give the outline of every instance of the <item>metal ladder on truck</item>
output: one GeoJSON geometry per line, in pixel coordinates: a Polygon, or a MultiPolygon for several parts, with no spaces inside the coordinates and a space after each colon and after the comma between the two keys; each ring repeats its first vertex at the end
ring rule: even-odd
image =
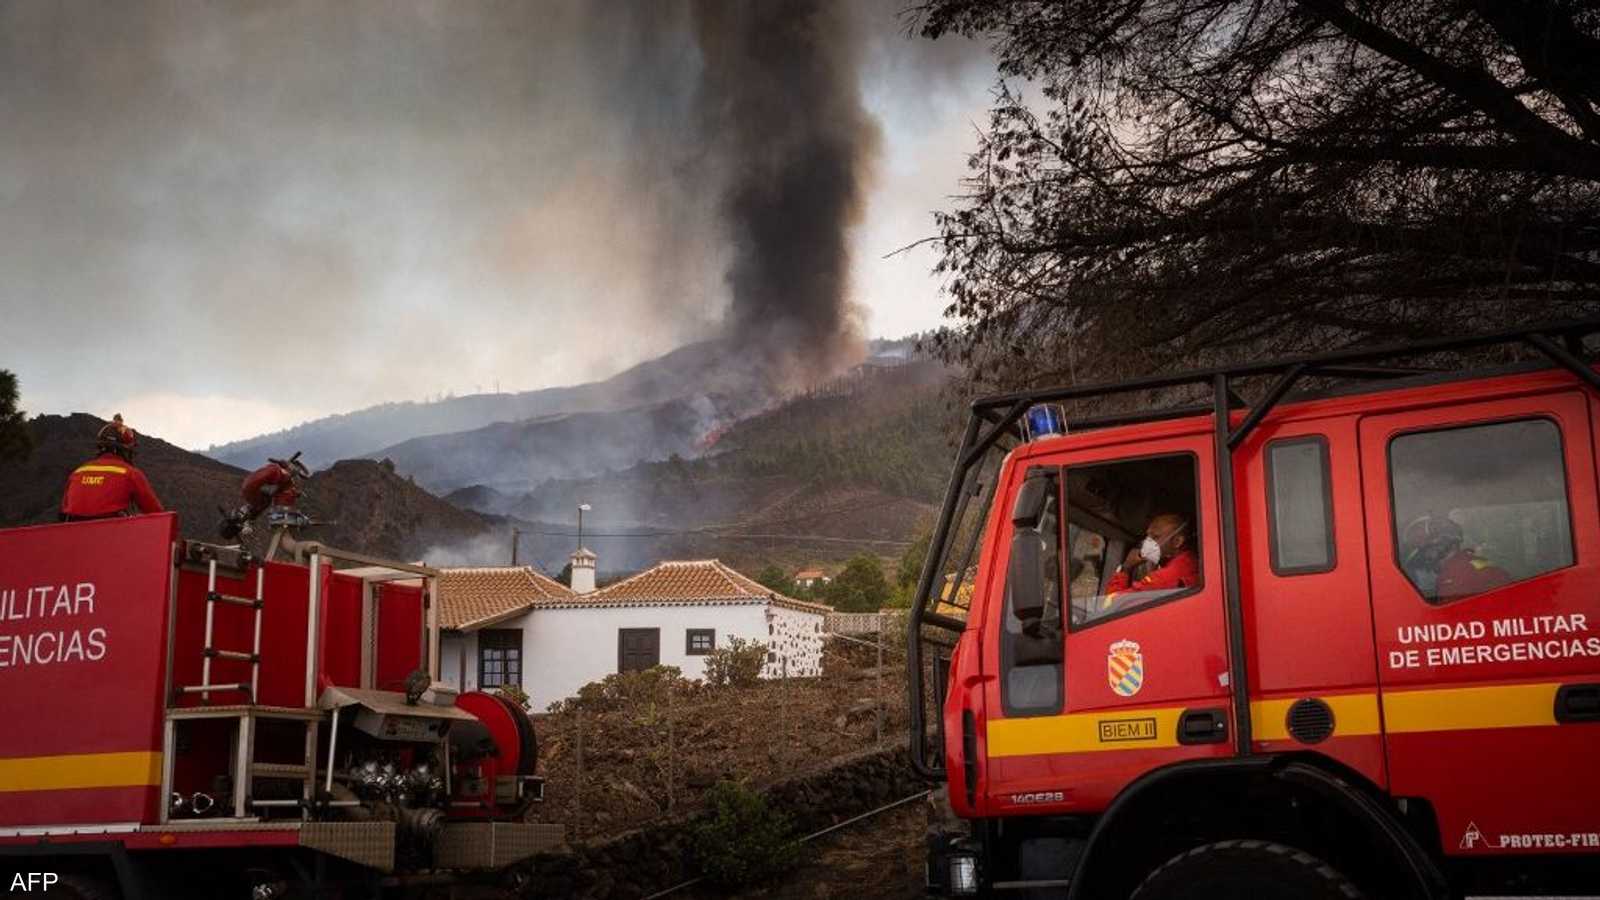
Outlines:
{"type": "Polygon", "coordinates": [[[199,693],[203,703],[209,703],[211,692],[221,690],[246,692],[247,702],[254,704],[258,693],[262,618],[264,604],[264,567],[257,567],[255,597],[251,598],[222,594],[217,589],[217,560],[211,559],[208,566],[205,625],[201,685],[180,687],[182,693],[199,693]],[[253,608],[254,617],[254,635],[252,649],[248,652],[220,649],[214,646],[215,636],[214,628],[216,607],[220,602],[253,608]],[[251,679],[249,683],[212,684],[211,679],[211,665],[214,658],[244,661],[251,663],[251,679]]]}
{"type": "MultiPolygon", "coordinates": [[[[317,708],[268,707],[258,704],[265,565],[256,567],[255,597],[228,595],[217,590],[218,560],[208,560],[205,622],[201,684],[178,687],[180,694],[200,694],[202,706],[168,708],[165,723],[163,789],[170,795],[173,779],[173,752],[176,747],[176,722],[185,720],[235,718],[237,727],[233,743],[233,795],[230,803],[233,818],[246,820],[252,807],[301,806],[304,814],[315,793],[318,732],[324,714],[317,708]],[[301,721],[306,726],[303,762],[292,764],[255,762],[255,747],[258,719],[301,721]],[[218,603],[252,608],[254,621],[252,647],[249,652],[219,648],[215,644],[215,619],[218,603]],[[300,781],[301,800],[253,800],[255,781],[265,779],[300,781]],[[214,683],[211,678],[212,659],[225,659],[251,663],[250,681],[214,683]],[[213,692],[241,692],[246,696],[244,705],[210,706],[213,692]]],[[[309,602],[317,602],[315,583],[317,570],[313,567],[309,602]]]]}

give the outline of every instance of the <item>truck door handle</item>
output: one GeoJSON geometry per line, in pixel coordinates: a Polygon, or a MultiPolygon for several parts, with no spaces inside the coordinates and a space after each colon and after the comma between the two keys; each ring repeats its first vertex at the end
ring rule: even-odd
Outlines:
{"type": "Polygon", "coordinates": [[[1563,724],[1589,722],[1600,722],[1600,684],[1590,683],[1586,684],[1569,684],[1559,687],[1555,698],[1554,711],[1557,722],[1563,724]]]}
{"type": "Polygon", "coordinates": [[[1226,717],[1221,709],[1203,709],[1201,710],[1185,710],[1180,716],[1177,727],[1177,739],[1180,744],[1186,745],[1220,743],[1227,739],[1226,717]]]}

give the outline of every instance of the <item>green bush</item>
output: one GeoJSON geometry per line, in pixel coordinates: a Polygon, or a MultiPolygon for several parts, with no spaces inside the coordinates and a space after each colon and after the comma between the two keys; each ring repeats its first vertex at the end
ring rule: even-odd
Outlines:
{"type": "Polygon", "coordinates": [[[840,612],[875,612],[888,603],[890,596],[890,590],[879,558],[868,554],[860,554],[850,559],[843,571],[825,588],[826,601],[840,612]]]}
{"type": "Polygon", "coordinates": [[[716,648],[705,656],[705,680],[707,684],[719,687],[749,687],[757,684],[767,659],[767,647],[764,643],[733,637],[726,646],[716,648]]]}
{"type": "Polygon", "coordinates": [[[648,669],[611,674],[600,680],[584,685],[574,696],[550,705],[548,711],[555,714],[580,709],[603,709],[632,704],[657,704],[666,702],[670,693],[685,693],[693,688],[692,684],[682,677],[681,670],[676,667],[659,665],[648,669]]]}
{"type": "Polygon", "coordinates": [[[799,847],[794,841],[792,824],[788,817],[768,804],[765,798],[744,785],[724,780],[714,785],[705,795],[707,814],[693,829],[692,847],[699,870],[711,881],[724,888],[748,886],[771,878],[793,867],[799,859],[799,847]]]}
{"type": "Polygon", "coordinates": [[[531,709],[531,702],[529,696],[519,684],[504,684],[495,689],[495,694],[519,706],[525,710],[531,709]]]}
{"type": "Polygon", "coordinates": [[[763,568],[756,577],[757,582],[768,589],[781,594],[791,595],[796,586],[791,578],[786,574],[784,570],[773,564],[769,564],[763,568]]]}

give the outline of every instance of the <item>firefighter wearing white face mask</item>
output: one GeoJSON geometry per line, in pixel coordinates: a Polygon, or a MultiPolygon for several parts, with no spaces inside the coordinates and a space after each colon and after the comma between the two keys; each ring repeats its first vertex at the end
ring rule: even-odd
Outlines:
{"type": "Polygon", "coordinates": [[[1187,524],[1182,517],[1171,513],[1162,513],[1153,517],[1148,524],[1145,537],[1139,546],[1131,548],[1126,558],[1106,584],[1101,608],[1108,608],[1119,594],[1190,587],[1199,583],[1198,559],[1189,546],[1187,524]]]}

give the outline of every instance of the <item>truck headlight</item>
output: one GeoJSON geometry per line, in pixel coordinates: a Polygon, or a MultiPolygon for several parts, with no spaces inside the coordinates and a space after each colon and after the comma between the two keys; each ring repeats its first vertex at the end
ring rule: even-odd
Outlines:
{"type": "Polygon", "coordinates": [[[978,891],[978,882],[977,861],[975,856],[962,854],[949,856],[949,890],[952,895],[975,895],[978,891]]]}

